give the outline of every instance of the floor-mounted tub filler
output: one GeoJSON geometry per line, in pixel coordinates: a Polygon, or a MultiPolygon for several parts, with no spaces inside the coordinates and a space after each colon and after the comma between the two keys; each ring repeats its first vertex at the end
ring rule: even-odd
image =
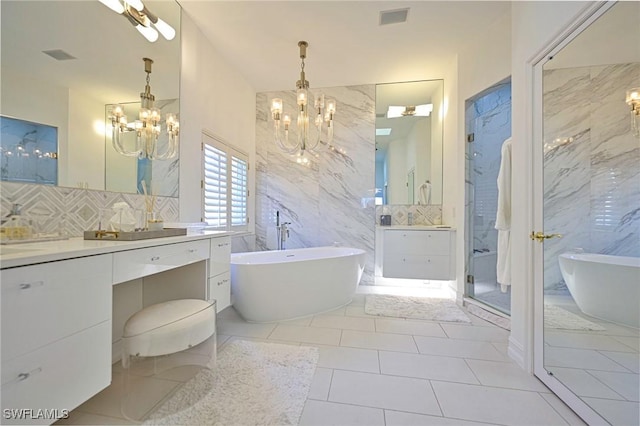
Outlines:
{"type": "Polygon", "coordinates": [[[365,260],[365,250],[342,247],[317,247],[274,251],[236,253],[231,255],[231,283],[233,306],[248,322],[273,322],[304,317],[336,309],[347,304],[352,300],[364,270],[365,260]]]}
{"type": "Polygon", "coordinates": [[[640,258],[599,254],[577,253],[564,253],[559,256],[560,269],[565,282],[574,300],[582,312],[588,315],[620,324],[640,329],[640,258]]]}

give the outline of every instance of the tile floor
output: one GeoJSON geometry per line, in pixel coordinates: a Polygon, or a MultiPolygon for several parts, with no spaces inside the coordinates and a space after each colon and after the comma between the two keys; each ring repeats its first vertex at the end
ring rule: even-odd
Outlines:
{"type": "MultiPolygon", "coordinates": [[[[254,324],[245,322],[233,308],[226,309],[218,316],[218,334],[219,350],[224,350],[224,345],[235,339],[256,340],[319,347],[320,357],[314,379],[300,421],[300,425],[487,425],[584,425],[582,421],[540,382],[520,369],[506,355],[508,332],[471,315],[472,325],[368,316],[364,311],[365,294],[358,294],[351,304],[331,312],[305,319],[271,324],[254,324]]],[[[114,410],[117,393],[112,386],[72,412],[70,417],[59,424],[127,424],[114,410]]]]}
{"type": "Polygon", "coordinates": [[[639,330],[590,317],[581,312],[570,296],[545,296],[545,302],[550,302],[605,328],[601,331],[545,329],[544,339],[545,343],[545,368],[550,371],[572,391],[614,425],[640,425],[640,349],[639,330]]]}

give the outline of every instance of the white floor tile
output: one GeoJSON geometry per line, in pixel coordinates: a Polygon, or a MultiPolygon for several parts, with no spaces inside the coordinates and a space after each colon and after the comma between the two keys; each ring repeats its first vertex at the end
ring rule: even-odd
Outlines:
{"type": "Polygon", "coordinates": [[[523,426],[528,425],[561,425],[566,424],[562,418],[538,393],[508,389],[503,389],[481,386],[433,381],[432,385],[442,409],[444,416],[498,424],[523,426]]]}
{"type": "Polygon", "coordinates": [[[630,348],[634,351],[636,352],[640,352],[640,338],[638,337],[618,336],[614,336],[612,337],[630,348]]]}
{"type": "Polygon", "coordinates": [[[326,401],[328,397],[333,371],[332,369],[324,368],[316,368],[312,383],[309,392],[308,397],[309,399],[320,400],[326,401]]]}
{"type": "Polygon", "coordinates": [[[268,324],[248,323],[243,320],[232,320],[222,319],[217,322],[217,332],[224,335],[263,338],[267,338],[271,332],[275,329],[276,324],[268,324]]]}
{"type": "Polygon", "coordinates": [[[588,369],[609,371],[628,372],[625,368],[596,351],[583,349],[562,348],[546,346],[544,350],[544,357],[545,366],[556,367],[562,367],[588,369]]]}
{"type": "Polygon", "coordinates": [[[618,394],[586,371],[582,369],[566,368],[554,367],[549,369],[556,377],[574,393],[581,397],[590,397],[623,400],[622,396],[618,394]]]}
{"type": "Polygon", "coordinates": [[[469,325],[462,325],[441,323],[442,327],[449,338],[457,339],[474,340],[490,342],[507,342],[509,335],[509,331],[495,326],[489,327],[469,325]]]}
{"type": "Polygon", "coordinates": [[[350,305],[353,306],[360,305],[358,306],[363,306],[365,305],[366,295],[364,294],[355,294],[350,305]]]}
{"type": "Polygon", "coordinates": [[[640,354],[636,353],[622,352],[598,351],[602,354],[618,363],[631,371],[635,373],[640,373],[640,354]]]}
{"type": "Polygon", "coordinates": [[[279,324],[289,325],[306,326],[310,326],[311,323],[313,319],[313,317],[311,316],[303,318],[295,319],[294,319],[286,321],[280,321],[279,324]]]}
{"type": "Polygon", "coordinates": [[[570,426],[587,426],[585,422],[572,410],[561,400],[554,394],[548,393],[542,393],[541,395],[564,419],[570,426]]]}
{"type": "Polygon", "coordinates": [[[374,349],[404,352],[417,353],[418,351],[412,336],[385,333],[363,332],[359,331],[343,330],[340,346],[361,348],[368,349],[374,349]]]}
{"type": "Polygon", "coordinates": [[[58,425],[129,425],[140,424],[135,422],[127,420],[123,418],[111,417],[87,413],[75,410],[70,413],[70,417],[66,419],[62,419],[53,424],[58,425]]]}
{"type": "Polygon", "coordinates": [[[319,350],[319,356],[318,367],[355,371],[375,373],[380,373],[378,357],[378,351],[369,349],[365,349],[345,347],[321,346],[317,346],[319,350]]]}
{"type": "Polygon", "coordinates": [[[431,322],[395,319],[375,318],[375,331],[385,333],[391,333],[413,335],[439,337],[447,337],[439,323],[431,322]]]}
{"type": "Polygon", "coordinates": [[[263,338],[243,337],[233,336],[225,342],[225,345],[231,342],[239,340],[248,341],[262,342],[271,343],[279,343],[297,346],[299,346],[301,342],[294,341],[290,341],[271,339],[263,338]]]}
{"type": "Polygon", "coordinates": [[[374,319],[368,318],[354,317],[344,316],[320,315],[313,318],[311,325],[313,327],[320,327],[341,329],[348,330],[375,331],[374,319]]]}
{"type": "Polygon", "coordinates": [[[441,415],[439,407],[428,380],[400,377],[335,370],[329,395],[329,401],[358,405],[427,414],[441,415]]]}
{"type": "Polygon", "coordinates": [[[545,386],[534,376],[528,374],[517,365],[508,363],[482,360],[467,360],[466,362],[482,385],[505,388],[543,392],[547,392],[550,390],[545,386]]]}
{"type": "Polygon", "coordinates": [[[345,314],[346,308],[351,305],[347,305],[336,309],[326,312],[323,313],[323,315],[342,316],[346,315],[345,314]]]}
{"type": "Polygon", "coordinates": [[[485,342],[457,339],[451,339],[432,337],[415,336],[414,338],[418,346],[419,352],[423,354],[457,357],[462,358],[479,359],[510,362],[503,354],[501,354],[490,342],[485,342]]]}
{"type": "Polygon", "coordinates": [[[630,426],[640,425],[640,407],[637,402],[619,401],[603,399],[589,398],[584,398],[582,399],[603,417],[613,425],[630,426]]]}
{"type": "Polygon", "coordinates": [[[348,316],[356,317],[373,318],[378,318],[378,316],[370,315],[366,314],[364,310],[364,305],[350,305],[345,308],[345,315],[348,316]]]}
{"type": "Polygon", "coordinates": [[[386,426],[466,426],[487,426],[487,423],[480,423],[444,417],[426,415],[395,411],[389,410],[385,410],[385,414],[386,426]]]}
{"type": "Polygon", "coordinates": [[[624,352],[633,352],[631,348],[608,336],[583,333],[553,332],[545,331],[544,338],[545,342],[551,346],[584,349],[602,350],[624,352]]]}
{"type": "Polygon", "coordinates": [[[473,373],[469,368],[463,359],[457,358],[427,355],[380,351],[380,366],[382,374],[429,379],[466,383],[479,384],[473,373]]]}
{"type": "Polygon", "coordinates": [[[295,341],[303,343],[314,343],[328,345],[338,345],[340,341],[341,330],[337,329],[333,329],[316,327],[309,327],[289,325],[279,324],[269,336],[269,340],[275,339],[276,340],[295,341]]]}
{"type": "Polygon", "coordinates": [[[602,371],[589,371],[589,373],[629,401],[640,401],[640,375],[633,373],[622,373],[602,371]]]}
{"type": "Polygon", "coordinates": [[[308,400],[305,405],[299,424],[301,426],[342,426],[347,425],[360,426],[385,426],[383,409],[380,409],[320,401],[319,401],[308,400]]]}

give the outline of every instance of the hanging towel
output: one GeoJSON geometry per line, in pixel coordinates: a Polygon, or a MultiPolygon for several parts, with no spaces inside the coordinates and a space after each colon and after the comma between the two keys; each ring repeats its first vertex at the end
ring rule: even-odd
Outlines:
{"type": "Polygon", "coordinates": [[[501,150],[501,159],[500,168],[497,180],[498,194],[498,203],[495,227],[498,231],[497,264],[497,280],[501,287],[501,292],[506,292],[508,287],[511,283],[510,238],[511,216],[511,137],[503,142],[501,150]]]}
{"type": "Polygon", "coordinates": [[[419,186],[419,200],[420,204],[425,205],[430,204],[431,200],[431,185],[429,181],[426,181],[426,182],[419,186]]]}

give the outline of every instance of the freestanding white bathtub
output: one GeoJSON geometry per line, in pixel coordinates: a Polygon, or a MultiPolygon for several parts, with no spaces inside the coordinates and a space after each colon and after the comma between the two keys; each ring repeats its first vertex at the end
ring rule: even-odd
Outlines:
{"type": "Polygon", "coordinates": [[[332,310],[351,302],[364,271],[365,259],[365,250],[341,247],[318,247],[275,251],[236,253],[231,255],[231,282],[233,305],[246,321],[253,322],[272,322],[293,319],[312,315],[332,310]]]}
{"type": "Polygon", "coordinates": [[[640,258],[595,254],[571,253],[564,253],[559,256],[560,269],[565,282],[573,298],[580,309],[586,314],[602,319],[640,329],[640,258]]]}

